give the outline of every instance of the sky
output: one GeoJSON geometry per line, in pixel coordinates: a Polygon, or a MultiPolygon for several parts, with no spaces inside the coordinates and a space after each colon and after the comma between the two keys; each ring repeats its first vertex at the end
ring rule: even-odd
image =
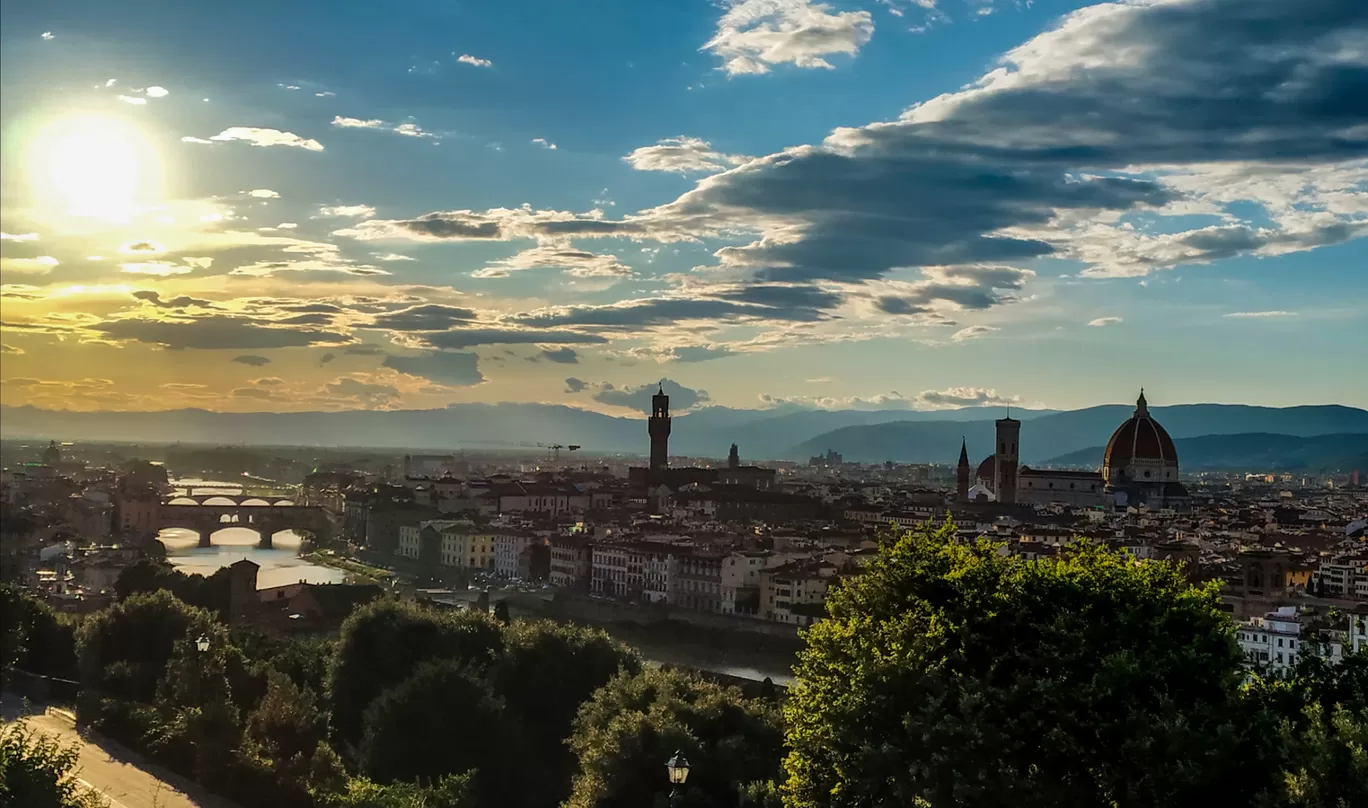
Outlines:
{"type": "Polygon", "coordinates": [[[1368,4],[1358,0],[1165,0],[1084,5],[1053,0],[586,0],[355,2],[117,3],[69,0],[0,6],[1,402],[58,409],[271,411],[438,408],[461,402],[550,402],[626,415],[663,378],[679,409],[702,406],[933,409],[974,405],[1067,408],[1132,401],[1142,385],[1151,403],[1368,404],[1368,4]]]}

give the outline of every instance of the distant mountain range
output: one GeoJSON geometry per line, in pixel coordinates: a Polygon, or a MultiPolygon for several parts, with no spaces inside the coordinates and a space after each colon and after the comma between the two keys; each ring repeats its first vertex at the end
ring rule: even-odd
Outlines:
{"type": "MultiPolygon", "coordinates": [[[[1311,471],[1358,468],[1368,472],[1368,433],[1333,434],[1308,437],[1263,433],[1246,433],[1227,435],[1208,435],[1174,440],[1182,470],[1188,471],[1209,470],[1242,470],[1265,469],[1272,471],[1311,471]]],[[[1046,465],[1061,466],[1097,466],[1104,451],[1104,446],[1096,446],[1050,459],[1046,465]]]]}
{"type": "MultiPolygon", "coordinates": [[[[995,427],[991,419],[966,423],[940,421],[900,422],[845,427],[801,441],[789,455],[812,456],[829,448],[842,453],[847,459],[860,461],[951,462],[958,456],[961,435],[967,440],[971,458],[975,463],[992,453],[995,427]]],[[[1273,408],[1242,405],[1196,404],[1149,408],[1175,440],[1206,435],[1233,435],[1245,433],[1265,433],[1303,437],[1349,433],[1368,433],[1368,410],[1334,405],[1273,408]]],[[[1041,463],[1063,455],[1105,445],[1115,428],[1133,414],[1133,405],[1108,405],[1042,415],[1022,425],[1019,451],[1023,463],[1041,463]]],[[[1102,449],[1094,448],[1096,458],[1090,465],[1100,464],[1102,449]]]]}
{"type": "MultiPolygon", "coordinates": [[[[156,412],[74,412],[0,406],[0,437],[169,443],[345,446],[428,451],[575,443],[592,453],[644,455],[648,448],[645,419],[616,417],[560,405],[501,403],[453,405],[447,409],[294,413],[222,413],[191,409],[156,412]]],[[[724,458],[731,443],[738,443],[743,460],[802,459],[833,449],[852,461],[955,462],[964,436],[976,463],[992,451],[994,420],[1004,414],[1000,408],[971,408],[928,412],[903,410],[831,411],[790,408],[755,410],[709,407],[674,418],[670,447],[672,454],[724,458]]],[[[1212,435],[1266,434],[1275,437],[1305,437],[1368,433],[1368,410],[1334,405],[1274,408],[1239,405],[1195,404],[1150,409],[1176,440],[1212,435]]],[[[1011,410],[1022,421],[1021,452],[1023,463],[1039,463],[1082,452],[1078,465],[1096,465],[1113,430],[1132,413],[1132,405],[1108,405],[1072,411],[1011,410]]]]}

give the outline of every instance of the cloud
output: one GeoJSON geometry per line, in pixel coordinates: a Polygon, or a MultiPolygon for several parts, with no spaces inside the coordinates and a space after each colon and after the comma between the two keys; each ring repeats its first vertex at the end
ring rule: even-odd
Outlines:
{"type": "Polygon", "coordinates": [[[45,275],[60,263],[57,259],[51,256],[40,256],[33,258],[0,258],[0,270],[7,274],[36,275],[45,275]]]}
{"type": "Polygon", "coordinates": [[[1297,316],[1299,312],[1280,310],[1271,310],[1269,311],[1233,312],[1222,315],[1227,318],[1261,318],[1290,317],[1297,316]]]}
{"type": "Polygon", "coordinates": [[[481,384],[485,378],[478,368],[478,356],[474,353],[451,351],[433,351],[409,356],[394,355],[386,356],[382,362],[382,366],[404,374],[425,378],[439,384],[455,386],[471,386],[481,384]]]}
{"type": "Polygon", "coordinates": [[[146,96],[152,98],[161,98],[169,95],[169,91],[162,87],[154,85],[146,88],[145,93],[146,96]]]}
{"type": "Polygon", "coordinates": [[[525,204],[517,208],[497,208],[484,211],[462,210],[438,211],[405,220],[373,220],[335,231],[334,235],[363,240],[399,239],[422,242],[511,240],[516,238],[537,239],[563,239],[576,237],[637,236],[646,234],[643,226],[633,221],[605,221],[601,211],[595,210],[584,214],[565,211],[535,209],[525,204]]]}
{"type": "Polygon", "coordinates": [[[189,263],[181,264],[171,261],[155,260],[120,264],[120,271],[124,273],[147,275],[159,277],[167,277],[173,275],[191,274],[198,265],[189,263]]]}
{"type": "Polygon", "coordinates": [[[379,119],[361,119],[337,115],[334,118],[331,125],[344,128],[357,128],[380,129],[385,128],[389,125],[383,120],[379,119]]]}
{"type": "Polygon", "coordinates": [[[272,401],[279,400],[273,391],[267,388],[257,387],[239,387],[232,390],[230,395],[236,397],[242,397],[253,398],[261,400],[272,401]]]}
{"type": "Polygon", "coordinates": [[[491,60],[477,57],[467,54],[463,54],[458,57],[457,61],[460,63],[483,68],[492,67],[493,64],[491,60]]]}
{"type": "Polygon", "coordinates": [[[336,359],[336,354],[329,352],[322,355],[319,359],[320,366],[329,364],[336,359]]]}
{"type": "Polygon", "coordinates": [[[970,340],[985,336],[993,332],[1001,331],[999,328],[985,325],[973,325],[957,331],[952,335],[951,339],[956,342],[961,342],[970,340]]]}
{"type": "Polygon", "coordinates": [[[745,162],[751,158],[741,155],[732,155],[714,151],[709,142],[695,137],[682,136],[662,139],[652,146],[639,147],[621,159],[638,171],[657,171],[683,173],[715,173],[745,162]]]}
{"type": "Polygon", "coordinates": [[[40,38],[45,41],[49,41],[55,38],[54,34],[49,31],[42,33],[40,38]]]}
{"type": "Polygon", "coordinates": [[[377,253],[373,256],[378,260],[384,262],[392,262],[415,261],[416,259],[406,255],[395,253],[377,253]]]}
{"type": "Polygon", "coordinates": [[[206,140],[192,137],[183,137],[182,142],[205,144],[214,141],[220,142],[239,141],[262,147],[275,146],[284,146],[301,148],[312,151],[324,151],[323,145],[316,140],[302,137],[293,133],[267,128],[245,127],[230,127],[206,140]]]}
{"type": "Polygon", "coordinates": [[[0,241],[8,241],[23,242],[36,241],[40,237],[35,233],[13,234],[0,232],[0,241]]]}
{"type": "Polygon", "coordinates": [[[25,353],[23,349],[18,347],[7,344],[0,344],[0,354],[4,354],[17,355],[25,353]]]}
{"type": "Polygon", "coordinates": [[[142,97],[130,96],[121,94],[116,96],[118,101],[133,105],[147,105],[147,99],[142,97]]]}
{"type": "Polygon", "coordinates": [[[810,0],[728,0],[725,13],[718,22],[716,35],[699,49],[709,51],[723,60],[720,70],[732,75],[768,73],[773,65],[790,64],[800,68],[833,68],[825,57],[834,54],[855,55],[872,36],[874,29],[872,17],[866,10],[835,12],[830,5],[810,0]]]}
{"type": "Polygon", "coordinates": [[[763,284],[762,285],[717,287],[711,291],[720,297],[673,297],[630,299],[610,304],[553,307],[511,315],[512,320],[531,327],[596,327],[609,330],[632,331],[648,327],[674,326],[686,321],[766,321],[812,322],[827,318],[820,309],[836,303],[840,296],[821,290],[763,284]]]}
{"type": "Polygon", "coordinates": [[[212,140],[191,136],[182,136],[181,142],[193,144],[206,145],[215,145],[212,140]]]}
{"type": "Polygon", "coordinates": [[[244,192],[249,196],[260,199],[272,199],[279,198],[280,194],[274,190],[266,189],[253,189],[255,190],[244,192]]]}
{"type": "Polygon", "coordinates": [[[349,355],[366,356],[375,356],[384,355],[384,350],[378,345],[364,344],[356,344],[343,347],[342,353],[349,355]]]}
{"type": "Polygon", "coordinates": [[[545,243],[516,254],[508,258],[492,262],[484,268],[470,273],[474,278],[491,278],[508,277],[511,272],[530,269],[551,268],[565,270],[566,274],[577,277],[598,277],[631,276],[632,270],[613,255],[601,254],[574,248],[566,241],[545,243]]]}
{"type": "Polygon", "coordinates": [[[333,126],[343,128],[356,128],[378,130],[386,130],[403,136],[433,139],[440,139],[437,134],[424,130],[414,122],[407,122],[395,124],[379,119],[362,119],[347,117],[338,115],[332,121],[333,126]]]}
{"type": "Polygon", "coordinates": [[[136,290],[131,293],[134,298],[147,302],[159,308],[184,308],[194,306],[209,308],[213,304],[207,300],[183,295],[170,298],[162,298],[160,292],[153,290],[136,290]]]}
{"type": "Polygon", "coordinates": [[[170,349],[264,349],[345,343],[349,340],[345,335],[321,329],[290,327],[276,327],[268,320],[220,315],[209,315],[190,319],[169,320],[130,318],[107,321],[89,326],[89,330],[115,341],[132,341],[163,346],[170,349]]]}
{"type": "Polygon", "coordinates": [[[356,204],[351,205],[321,206],[316,218],[369,218],[375,215],[376,209],[370,205],[356,204]]]}
{"type": "Polygon", "coordinates": [[[255,367],[263,366],[272,362],[269,358],[257,355],[240,355],[229,361],[255,367]]]}
{"type": "Polygon", "coordinates": [[[542,358],[554,363],[565,364],[577,364],[579,360],[579,355],[575,349],[567,347],[556,349],[543,349],[539,355],[542,358]]]}
{"type": "Polygon", "coordinates": [[[402,332],[419,331],[443,331],[459,325],[464,325],[477,318],[477,313],[472,309],[441,304],[424,304],[391,312],[377,316],[370,327],[402,332]]]}
{"type": "Polygon", "coordinates": [[[326,256],[317,258],[258,262],[237,267],[228,274],[237,276],[268,277],[284,272],[302,272],[335,273],[364,277],[390,275],[389,271],[368,265],[354,263],[344,259],[326,256]]]}
{"type": "Polygon", "coordinates": [[[567,330],[545,329],[515,329],[491,327],[487,328],[463,328],[438,332],[426,332],[421,334],[421,341],[434,348],[457,350],[483,345],[534,344],[563,345],[588,344],[602,344],[607,342],[606,338],[599,335],[567,330]]]}
{"type": "Polygon", "coordinates": [[[380,383],[367,382],[351,377],[341,377],[325,386],[326,393],[349,399],[368,407],[384,407],[400,397],[400,391],[392,385],[380,383]]]}
{"type": "Polygon", "coordinates": [[[573,394],[581,392],[589,386],[589,383],[574,377],[569,377],[565,379],[565,392],[573,394]]]}
{"type": "MultiPolygon", "coordinates": [[[[706,391],[691,389],[669,379],[659,381],[637,386],[616,387],[608,382],[596,383],[583,383],[581,390],[593,390],[591,396],[594,401],[611,406],[624,408],[643,413],[649,412],[652,405],[652,398],[660,388],[670,397],[670,405],[673,412],[686,411],[711,400],[706,391]]],[[[571,387],[571,379],[567,379],[567,390],[571,387]]]]}
{"type": "Polygon", "coordinates": [[[159,243],[151,241],[138,241],[124,244],[119,248],[122,253],[142,253],[155,254],[165,252],[166,250],[165,246],[159,243]]]}
{"type": "Polygon", "coordinates": [[[1105,327],[1123,322],[1123,318],[1114,316],[1112,317],[1104,317],[1094,319],[1088,322],[1088,325],[1094,327],[1105,327]]]}
{"type": "Polygon", "coordinates": [[[730,356],[736,353],[733,349],[726,345],[696,345],[694,346],[675,346],[670,348],[666,354],[666,358],[673,361],[684,363],[692,363],[706,361],[730,356]]]}
{"type": "Polygon", "coordinates": [[[1011,406],[1019,403],[1019,398],[1000,396],[995,389],[975,387],[953,387],[940,391],[928,390],[919,394],[916,399],[919,405],[931,409],[970,407],[1011,406]]]}
{"type": "Polygon", "coordinates": [[[531,143],[542,147],[549,150],[557,150],[557,145],[543,138],[538,137],[531,140],[531,143]]]}

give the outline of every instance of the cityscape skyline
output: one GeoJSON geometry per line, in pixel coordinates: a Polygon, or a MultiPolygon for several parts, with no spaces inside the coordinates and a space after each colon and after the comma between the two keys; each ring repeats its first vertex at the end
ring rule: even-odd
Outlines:
{"type": "Polygon", "coordinates": [[[3,10],[3,359],[0,402],[59,409],[148,411],[186,407],[236,412],[438,408],[460,402],[546,402],[627,415],[664,378],[679,413],[700,407],[938,410],[977,405],[1064,409],[1130,401],[1142,385],[1157,403],[1221,402],[1276,406],[1368,402],[1368,378],[1359,372],[1368,307],[1368,113],[1353,99],[1362,53],[1337,45],[1368,29],[1362,4],[1171,0],[1156,3],[727,1],[641,11],[622,3],[468,9],[421,2],[394,20],[370,8],[307,8],[282,27],[260,27],[264,4],[166,10],[161,4],[8,6],[3,10]],[[1296,384],[1268,382],[1295,367],[1296,384]]]}

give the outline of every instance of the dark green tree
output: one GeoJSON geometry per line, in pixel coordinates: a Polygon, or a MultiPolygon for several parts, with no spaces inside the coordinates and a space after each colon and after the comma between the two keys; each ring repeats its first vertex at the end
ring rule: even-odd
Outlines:
{"type": "Polygon", "coordinates": [[[293,765],[292,776],[301,778],[319,743],[326,739],[326,716],[320,708],[312,691],[306,687],[301,689],[285,674],[273,670],[268,676],[266,694],[257,707],[248,715],[246,723],[246,737],[254,752],[272,763],[278,769],[293,765]]]}
{"type": "Polygon", "coordinates": [[[569,743],[580,764],[566,808],[633,808],[655,805],[670,792],[664,763],[678,750],[693,764],[683,797],[685,805],[700,808],[729,808],[761,788],[751,784],[777,779],[783,750],[779,713],[770,705],[743,697],[741,691],[679,672],[648,668],[633,676],[619,675],[582,707],[569,743]]]}
{"type": "Polygon", "coordinates": [[[504,767],[517,761],[516,737],[501,700],[493,693],[479,672],[455,660],[424,662],[414,675],[374,700],[365,712],[363,737],[360,747],[361,771],[367,776],[383,784],[398,782],[432,782],[445,775],[473,772],[473,787],[488,805],[505,804],[498,797],[523,784],[506,781],[504,767]]]}
{"type": "Polygon", "coordinates": [[[468,612],[441,612],[411,603],[382,599],[366,605],[353,612],[343,624],[329,676],[329,702],[331,706],[331,727],[340,750],[354,748],[361,738],[363,714],[372,701],[410,676],[421,663],[433,659],[453,660],[477,669],[488,667],[503,649],[502,627],[489,616],[468,612]]]}
{"type": "Polygon", "coordinates": [[[506,649],[491,670],[490,679],[523,730],[522,763],[538,772],[536,777],[524,780],[521,796],[523,804],[530,806],[556,806],[567,796],[576,761],[565,744],[579,707],[620,672],[635,675],[641,668],[641,658],[626,645],[597,630],[559,624],[549,621],[519,621],[506,627],[506,649]]]}
{"type": "Polygon", "coordinates": [[[168,663],[180,644],[203,633],[213,632],[213,621],[208,613],[180,601],[169,592],[163,590],[154,593],[135,595],[87,618],[77,632],[77,653],[83,687],[97,695],[132,702],[152,703],[168,663]]]}
{"type": "Polygon", "coordinates": [[[428,786],[411,783],[401,783],[382,785],[363,777],[353,778],[348,782],[344,791],[323,803],[331,808],[475,808],[478,804],[471,795],[468,775],[447,775],[428,786]]]}
{"type": "Polygon", "coordinates": [[[1194,588],[1172,564],[1135,563],[1126,556],[1082,543],[1060,560],[1032,562],[1004,555],[995,543],[957,544],[952,523],[889,539],[868,572],[835,588],[828,601],[830,618],[809,628],[796,670],[799,678],[785,705],[789,745],[786,792],[790,807],[904,805],[1141,806],[1246,804],[1269,783],[1250,733],[1252,708],[1242,697],[1241,655],[1214,586],[1194,588]]]}

